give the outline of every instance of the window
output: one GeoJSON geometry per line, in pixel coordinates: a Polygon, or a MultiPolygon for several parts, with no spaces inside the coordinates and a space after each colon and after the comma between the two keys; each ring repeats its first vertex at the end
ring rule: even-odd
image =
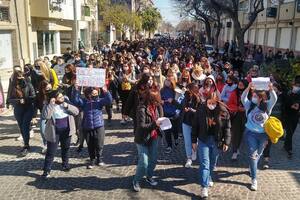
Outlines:
{"type": "Polygon", "coordinates": [[[0,7],[0,21],[10,21],[9,7],[0,7]]]}
{"type": "Polygon", "coordinates": [[[41,56],[53,54],[57,53],[56,52],[57,47],[55,33],[50,31],[51,32],[42,32],[38,31],[37,33],[38,45],[38,55],[41,56]]]}

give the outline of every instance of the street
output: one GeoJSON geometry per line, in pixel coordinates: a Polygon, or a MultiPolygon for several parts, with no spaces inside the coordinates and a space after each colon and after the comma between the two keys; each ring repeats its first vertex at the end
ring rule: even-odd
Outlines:
{"type": "MultiPolygon", "coordinates": [[[[137,157],[132,132],[129,126],[124,127],[119,124],[120,115],[114,115],[112,127],[106,127],[106,135],[104,151],[104,161],[107,165],[103,167],[96,167],[90,170],[86,169],[86,164],[88,157],[87,148],[80,155],[76,151],[76,147],[71,148],[70,163],[72,168],[71,172],[61,172],[60,150],[57,154],[51,175],[48,180],[41,179],[44,157],[41,153],[39,129],[35,129],[35,136],[31,140],[31,152],[26,158],[17,158],[18,153],[21,149],[21,142],[14,139],[18,136],[18,130],[13,114],[9,112],[0,117],[0,199],[6,200],[15,199],[25,200],[30,199],[100,199],[170,199],[199,199],[200,189],[198,183],[198,164],[194,163],[191,169],[184,169],[185,157],[183,139],[178,146],[170,155],[165,154],[161,145],[159,151],[158,164],[155,171],[159,184],[155,187],[149,187],[146,182],[142,182],[142,190],[139,194],[132,191],[132,177],[135,172],[137,157]]],[[[231,153],[221,154],[216,172],[215,184],[209,191],[210,199],[254,199],[275,200],[283,199],[287,200],[299,199],[300,193],[300,137],[299,126],[295,135],[293,159],[289,160],[282,148],[282,141],[272,147],[271,156],[271,169],[265,171],[259,170],[258,187],[258,192],[250,191],[250,179],[248,173],[245,150],[243,150],[238,162],[230,162],[231,153]]]]}

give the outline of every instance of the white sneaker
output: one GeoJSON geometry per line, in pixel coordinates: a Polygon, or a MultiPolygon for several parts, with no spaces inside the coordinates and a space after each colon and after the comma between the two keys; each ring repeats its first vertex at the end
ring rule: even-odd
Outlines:
{"type": "Polygon", "coordinates": [[[214,183],[213,181],[209,181],[209,187],[213,187],[214,183]]]}
{"type": "Polygon", "coordinates": [[[21,134],[20,136],[15,139],[18,141],[24,140],[23,139],[22,135],[21,134]]]}
{"type": "Polygon", "coordinates": [[[201,194],[201,198],[207,198],[208,196],[208,189],[209,188],[206,187],[202,188],[201,194]]]}
{"type": "Polygon", "coordinates": [[[195,161],[197,158],[197,152],[193,150],[192,151],[192,161],[195,161]]]}
{"type": "Polygon", "coordinates": [[[40,153],[45,154],[46,154],[47,150],[47,146],[43,146],[42,148],[42,152],[40,153]]]}
{"type": "Polygon", "coordinates": [[[254,178],[251,182],[251,190],[253,191],[257,191],[257,186],[258,188],[257,184],[257,180],[255,179],[254,178]]]}
{"type": "Polygon", "coordinates": [[[33,138],[34,136],[34,131],[32,130],[30,130],[30,138],[33,138]]]}
{"type": "Polygon", "coordinates": [[[237,160],[238,154],[237,152],[234,152],[232,156],[231,160],[237,160]]]}
{"type": "Polygon", "coordinates": [[[123,119],[120,121],[121,125],[125,125],[127,122],[123,119]]]}
{"type": "Polygon", "coordinates": [[[192,166],[192,160],[191,159],[187,159],[185,166],[185,168],[191,168],[192,166]]]}

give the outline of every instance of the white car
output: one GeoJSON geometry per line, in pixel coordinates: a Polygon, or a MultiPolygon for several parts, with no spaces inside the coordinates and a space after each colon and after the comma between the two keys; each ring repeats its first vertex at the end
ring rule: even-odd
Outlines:
{"type": "Polygon", "coordinates": [[[211,45],[205,45],[205,49],[208,54],[210,54],[214,52],[215,52],[215,50],[213,46],[211,45]]]}

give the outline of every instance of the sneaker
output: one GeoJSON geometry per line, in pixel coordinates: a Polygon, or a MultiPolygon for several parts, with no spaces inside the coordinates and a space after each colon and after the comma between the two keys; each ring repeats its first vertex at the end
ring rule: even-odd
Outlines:
{"type": "Polygon", "coordinates": [[[42,149],[41,153],[44,154],[46,154],[47,150],[47,146],[43,146],[42,149]]]}
{"type": "Polygon", "coordinates": [[[22,135],[21,135],[15,139],[18,141],[22,141],[23,139],[22,135]]]}
{"type": "Polygon", "coordinates": [[[234,152],[231,158],[232,161],[236,161],[238,157],[238,153],[236,152],[234,152]]]}
{"type": "Polygon", "coordinates": [[[208,188],[207,187],[203,187],[201,193],[201,198],[207,198],[208,196],[208,188]]]}
{"type": "Polygon", "coordinates": [[[120,121],[121,125],[126,125],[126,121],[123,119],[120,121]]]}
{"type": "Polygon", "coordinates": [[[253,191],[257,191],[257,180],[255,179],[254,178],[251,182],[251,190],[253,191]]]}
{"type": "Polygon", "coordinates": [[[265,169],[265,170],[270,168],[269,163],[269,159],[267,158],[264,159],[263,169],[265,169]]]}
{"type": "Polygon", "coordinates": [[[133,188],[135,192],[140,192],[141,190],[140,184],[138,182],[134,181],[133,182],[133,188]]]}
{"type": "Polygon", "coordinates": [[[156,182],[153,178],[146,178],[146,182],[147,182],[152,186],[156,186],[158,184],[157,180],[156,182]]]}
{"type": "Polygon", "coordinates": [[[289,159],[292,158],[293,153],[290,149],[288,152],[287,150],[288,156],[289,159]]]}
{"type": "Polygon", "coordinates": [[[95,164],[98,166],[105,166],[105,163],[102,161],[98,162],[95,164]]]}
{"type": "Polygon", "coordinates": [[[72,169],[68,166],[63,166],[62,169],[62,171],[67,172],[68,172],[72,169]]]}
{"type": "Polygon", "coordinates": [[[165,153],[169,154],[170,153],[172,152],[172,148],[171,147],[167,147],[165,151],[165,153]]]}
{"type": "Polygon", "coordinates": [[[192,160],[191,159],[187,159],[185,166],[187,168],[191,168],[192,166],[192,160]]]}
{"type": "Polygon", "coordinates": [[[90,161],[87,166],[87,169],[93,169],[94,167],[94,162],[92,161],[90,161]]]}
{"type": "Polygon", "coordinates": [[[20,153],[20,156],[23,157],[27,156],[29,149],[29,147],[23,147],[23,148],[20,153]]]}
{"type": "Polygon", "coordinates": [[[192,161],[195,161],[197,158],[197,152],[193,150],[192,151],[192,161]]]}
{"type": "Polygon", "coordinates": [[[33,138],[34,136],[34,132],[32,128],[30,131],[30,138],[33,138]]]}
{"type": "Polygon", "coordinates": [[[214,186],[214,182],[213,181],[209,181],[209,187],[213,187],[214,186]]]}
{"type": "Polygon", "coordinates": [[[40,176],[45,179],[50,178],[50,173],[49,172],[45,172],[40,176]]]}
{"type": "Polygon", "coordinates": [[[82,152],[83,147],[80,145],[79,147],[78,145],[77,152],[78,153],[82,152]]]}

